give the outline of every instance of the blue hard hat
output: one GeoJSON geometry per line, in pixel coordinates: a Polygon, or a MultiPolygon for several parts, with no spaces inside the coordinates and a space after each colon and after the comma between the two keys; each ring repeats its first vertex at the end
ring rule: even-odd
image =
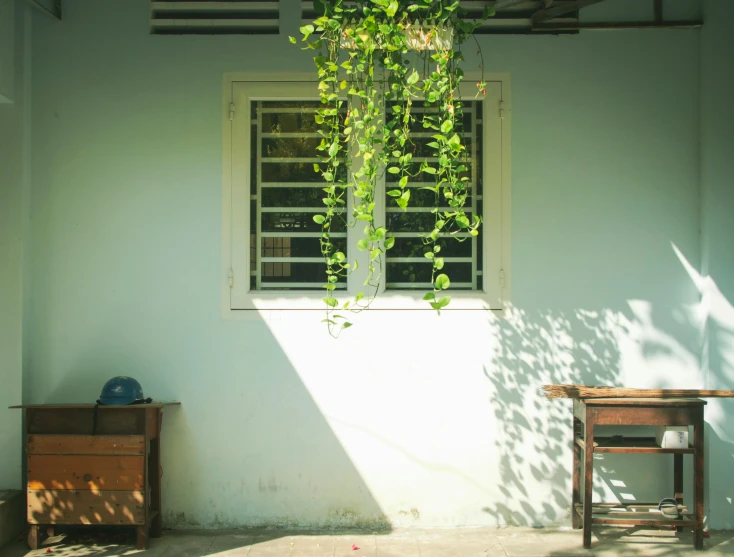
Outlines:
{"type": "Polygon", "coordinates": [[[118,376],[107,381],[102,390],[99,402],[105,405],[126,405],[143,401],[144,397],[142,388],[139,382],[133,378],[124,376],[118,376]]]}

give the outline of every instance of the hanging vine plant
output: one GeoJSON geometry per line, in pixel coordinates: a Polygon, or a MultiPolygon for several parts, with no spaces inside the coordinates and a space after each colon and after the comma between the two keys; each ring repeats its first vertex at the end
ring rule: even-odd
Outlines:
{"type": "MultiPolygon", "coordinates": [[[[346,3],[341,0],[314,1],[319,17],[311,24],[300,27],[305,48],[319,52],[314,58],[322,107],[317,110],[316,121],[321,127],[320,162],[313,167],[325,179],[324,213],[312,217],[321,227],[320,245],[326,268],[326,322],[332,336],[352,325],[344,314],[362,311],[374,300],[383,279],[384,255],[396,243],[385,226],[378,226],[375,217],[377,185],[386,173],[392,174],[396,187],[385,193],[404,211],[411,202],[410,182],[428,182],[432,185],[421,188],[433,192],[433,229],[424,235],[424,256],[432,262],[431,283],[434,288],[423,297],[437,312],[449,305],[451,298],[445,292],[452,282],[444,269],[440,240],[453,237],[459,242],[477,234],[482,219],[476,215],[470,218],[465,209],[471,190],[467,174],[468,154],[461,134],[462,102],[457,90],[463,78],[461,45],[470,38],[480,22],[466,18],[466,13],[455,0],[358,0],[346,3]],[[369,255],[365,289],[341,306],[334,295],[338,283],[358,269],[357,261],[349,262],[345,253],[336,249],[330,235],[336,219],[342,219],[348,227],[365,227],[356,247],[369,255]],[[410,135],[417,122],[412,106],[419,101],[432,109],[422,117],[422,128],[433,133],[426,146],[431,163],[413,161],[414,144],[410,135]]],[[[484,10],[482,21],[494,13],[489,7],[484,10]]],[[[477,85],[479,95],[486,90],[482,79],[477,85]]]]}

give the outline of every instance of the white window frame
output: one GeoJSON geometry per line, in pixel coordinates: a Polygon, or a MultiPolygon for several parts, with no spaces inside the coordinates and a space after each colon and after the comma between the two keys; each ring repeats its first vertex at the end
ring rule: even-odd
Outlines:
{"type": "MultiPolygon", "coordinates": [[[[305,290],[278,291],[250,290],[250,174],[249,170],[250,116],[249,101],[254,100],[295,100],[319,96],[312,74],[262,75],[236,73],[224,75],[222,120],[223,124],[223,152],[222,287],[221,298],[223,315],[227,318],[247,317],[260,311],[285,310],[323,310],[325,291],[305,290]],[[235,156],[234,149],[247,156],[235,156]]],[[[511,111],[509,75],[504,74],[485,75],[487,94],[477,98],[485,102],[483,109],[484,152],[483,177],[483,222],[479,230],[483,237],[483,290],[448,290],[453,302],[443,311],[462,310],[485,310],[501,315],[509,303],[511,278],[510,259],[510,183],[511,111]]],[[[384,274],[380,293],[371,308],[397,310],[402,309],[435,311],[423,300],[424,290],[384,290],[384,274]]],[[[355,247],[362,230],[348,229],[349,257],[360,261],[360,269],[348,277],[347,289],[333,294],[339,302],[351,300],[357,292],[363,291],[364,273],[367,267],[366,254],[355,247]]],[[[462,94],[466,100],[474,100],[478,76],[468,74],[462,87],[462,94]]],[[[384,218],[384,181],[376,193],[376,222],[382,225],[384,218]]]]}

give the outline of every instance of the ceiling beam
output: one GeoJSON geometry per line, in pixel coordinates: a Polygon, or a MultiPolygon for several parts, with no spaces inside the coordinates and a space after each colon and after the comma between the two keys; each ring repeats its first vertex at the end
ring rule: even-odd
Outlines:
{"type": "Polygon", "coordinates": [[[699,20],[693,20],[691,21],[666,21],[659,22],[653,21],[631,22],[595,22],[573,23],[557,23],[551,22],[533,26],[533,31],[569,31],[592,30],[611,30],[634,29],[689,29],[702,27],[703,22],[699,20]]]}
{"type": "Polygon", "coordinates": [[[602,2],[603,0],[578,0],[575,2],[566,4],[553,7],[553,6],[536,12],[532,17],[534,24],[538,24],[568,13],[582,9],[588,6],[602,2]]]}

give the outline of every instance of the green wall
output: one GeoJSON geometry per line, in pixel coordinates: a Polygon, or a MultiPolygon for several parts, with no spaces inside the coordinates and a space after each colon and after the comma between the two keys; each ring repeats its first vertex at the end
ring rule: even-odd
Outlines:
{"type": "Polygon", "coordinates": [[[21,488],[21,413],[16,410],[7,410],[8,406],[21,403],[22,397],[23,262],[23,246],[26,180],[24,157],[27,146],[24,141],[29,123],[24,73],[28,55],[24,41],[25,8],[12,1],[0,4],[0,72],[0,86],[11,84],[12,90],[3,91],[12,102],[0,102],[0,489],[21,488]],[[9,43],[5,42],[6,33],[14,40],[9,43]]]}
{"type": "MultiPolygon", "coordinates": [[[[544,399],[538,389],[546,382],[579,382],[647,387],[699,387],[709,382],[701,363],[704,344],[699,284],[687,269],[702,267],[701,159],[701,33],[696,30],[631,31],[560,36],[482,36],[486,70],[512,75],[512,309],[503,320],[477,312],[448,312],[441,317],[413,312],[369,312],[336,343],[324,333],[319,314],[276,311],[244,320],[224,321],[220,311],[222,79],[224,72],[302,71],[312,63],[284,37],[296,32],[298,2],[283,1],[283,36],[171,37],[148,35],[148,3],[143,0],[64,0],[65,22],[34,18],[32,187],[29,242],[32,258],[24,283],[30,292],[24,390],[25,402],[94,401],[107,377],[123,373],[138,376],[150,397],[182,400],[182,408],[166,416],[164,427],[164,500],[170,526],[297,525],[390,525],[568,524],[570,514],[569,405],[544,399]],[[370,333],[386,340],[380,349],[365,351],[360,342],[370,333]],[[441,342],[460,346],[459,357],[441,342]]],[[[646,499],[669,495],[672,483],[670,459],[647,457],[644,466],[632,458],[599,460],[595,496],[646,499]]],[[[732,493],[723,470],[711,468],[708,493],[732,493]]],[[[709,436],[710,454],[731,452],[725,440],[709,436]]],[[[725,509],[709,514],[712,527],[728,524],[725,509]]],[[[733,409],[712,416],[720,430],[733,409]]],[[[480,62],[469,52],[468,70],[480,62]]]]}

